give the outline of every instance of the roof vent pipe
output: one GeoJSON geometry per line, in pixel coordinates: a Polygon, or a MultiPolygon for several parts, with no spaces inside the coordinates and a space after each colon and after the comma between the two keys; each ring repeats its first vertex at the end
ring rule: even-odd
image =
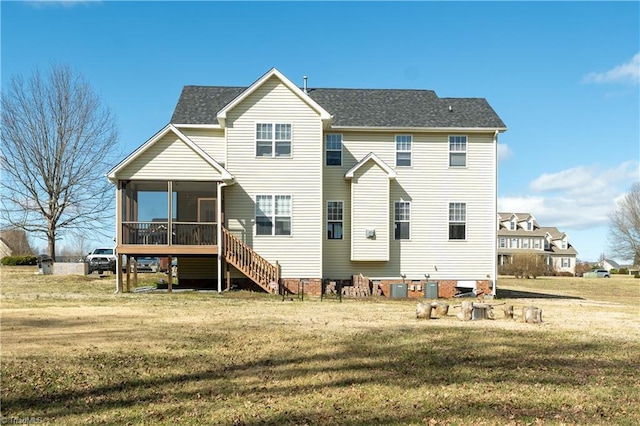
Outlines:
{"type": "Polygon", "coordinates": [[[307,75],[303,76],[303,89],[304,93],[308,93],[307,88],[307,81],[308,77],[306,76],[307,75]]]}
{"type": "Polygon", "coordinates": [[[450,105],[448,108],[449,112],[452,112],[453,110],[452,106],[450,105]]]}

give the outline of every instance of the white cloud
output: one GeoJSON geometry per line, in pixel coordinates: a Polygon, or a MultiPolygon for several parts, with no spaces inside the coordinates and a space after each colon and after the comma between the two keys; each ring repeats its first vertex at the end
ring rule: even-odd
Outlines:
{"type": "Polygon", "coordinates": [[[513,152],[507,144],[499,143],[497,145],[497,151],[498,161],[503,161],[509,158],[510,158],[513,153],[513,152]]]}
{"type": "Polygon", "coordinates": [[[640,53],[636,53],[629,61],[604,72],[592,72],[586,75],[583,79],[583,83],[627,83],[638,84],[640,81],[640,53]]]}
{"type": "Polygon", "coordinates": [[[532,214],[542,226],[554,226],[563,231],[570,229],[582,230],[596,227],[607,226],[609,222],[608,216],[615,204],[617,198],[628,190],[632,182],[640,180],[640,164],[636,161],[627,161],[615,167],[603,170],[595,166],[580,166],[557,172],[543,174],[531,182],[529,188],[531,193],[515,196],[498,198],[498,210],[502,212],[527,212],[532,214]]]}

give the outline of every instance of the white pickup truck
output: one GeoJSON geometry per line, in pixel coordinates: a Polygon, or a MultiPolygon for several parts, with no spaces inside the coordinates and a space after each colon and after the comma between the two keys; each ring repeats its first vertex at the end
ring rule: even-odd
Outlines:
{"type": "Polygon", "coordinates": [[[104,247],[102,248],[97,248],[87,255],[85,260],[88,265],[88,273],[90,274],[94,271],[98,271],[99,275],[104,271],[111,271],[115,273],[116,269],[116,257],[114,254],[114,248],[108,248],[104,247]]]}

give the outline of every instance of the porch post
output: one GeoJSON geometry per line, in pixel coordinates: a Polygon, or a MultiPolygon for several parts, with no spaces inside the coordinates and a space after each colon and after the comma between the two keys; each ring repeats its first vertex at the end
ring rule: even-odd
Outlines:
{"type": "Polygon", "coordinates": [[[216,195],[217,201],[216,206],[217,230],[217,245],[218,249],[217,260],[217,289],[218,293],[222,293],[222,281],[223,277],[222,270],[223,242],[222,233],[222,227],[224,223],[224,217],[222,209],[222,188],[228,184],[221,182],[217,182],[216,195]]]}
{"type": "Polygon", "coordinates": [[[127,255],[126,266],[126,287],[129,288],[130,288],[131,271],[131,256],[129,255],[127,255]]]}
{"type": "Polygon", "coordinates": [[[167,265],[168,287],[172,286],[173,278],[173,273],[172,264],[173,258],[172,256],[168,256],[167,259],[167,265]]]}

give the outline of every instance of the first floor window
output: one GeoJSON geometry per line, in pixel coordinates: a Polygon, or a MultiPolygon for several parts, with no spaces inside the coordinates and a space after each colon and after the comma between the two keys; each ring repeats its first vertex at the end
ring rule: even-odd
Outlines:
{"type": "Polygon", "coordinates": [[[256,195],[255,209],[256,235],[291,235],[292,210],[291,205],[291,196],[287,195],[256,195]]]}
{"type": "Polygon", "coordinates": [[[395,240],[410,239],[410,202],[399,201],[394,203],[394,216],[395,240]]]}
{"type": "Polygon", "coordinates": [[[462,240],[466,239],[466,203],[449,203],[449,240],[462,240]]]}
{"type": "Polygon", "coordinates": [[[331,240],[332,239],[340,240],[343,239],[343,201],[327,201],[327,238],[331,240]]]}
{"type": "Polygon", "coordinates": [[[411,166],[412,142],[412,135],[396,135],[395,139],[396,143],[396,166],[411,166]]]}
{"type": "Polygon", "coordinates": [[[449,157],[450,161],[449,165],[452,167],[466,167],[467,145],[467,136],[449,136],[449,157]]]}
{"type": "Polygon", "coordinates": [[[290,157],[291,153],[292,137],[291,124],[277,123],[256,123],[256,157],[290,157]]]}
{"type": "Polygon", "coordinates": [[[570,267],[570,259],[568,258],[562,258],[562,266],[563,268],[567,268],[570,267]]]}

